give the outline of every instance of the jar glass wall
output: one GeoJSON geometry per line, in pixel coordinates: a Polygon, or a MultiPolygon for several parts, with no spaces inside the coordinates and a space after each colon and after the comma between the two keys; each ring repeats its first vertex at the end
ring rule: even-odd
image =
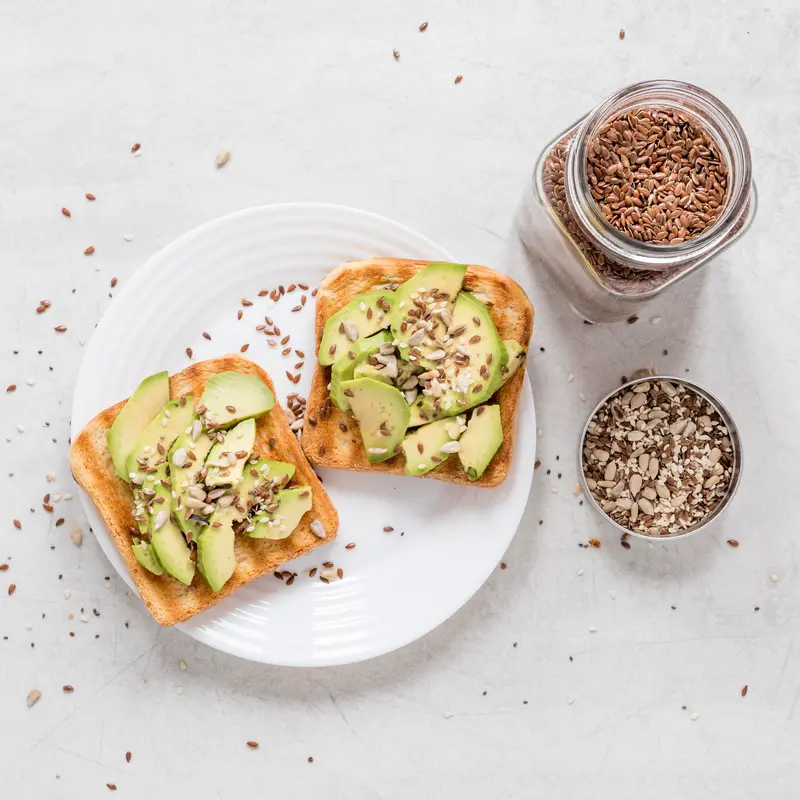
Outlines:
{"type": "Polygon", "coordinates": [[[713,96],[689,84],[672,81],[653,81],[630,86],[607,99],[548,144],[537,160],[532,178],[521,204],[517,220],[520,235],[533,266],[546,269],[576,312],[586,319],[596,323],[619,322],[638,312],[644,305],[701,268],[740,237],[752,222],[756,209],[756,194],[747,139],[732,112],[713,96]],[[633,238],[612,225],[593,196],[587,168],[589,150],[610,121],[641,109],[665,109],[692,123],[709,138],[727,170],[726,197],[714,220],[698,235],[667,245],[633,238]]]}

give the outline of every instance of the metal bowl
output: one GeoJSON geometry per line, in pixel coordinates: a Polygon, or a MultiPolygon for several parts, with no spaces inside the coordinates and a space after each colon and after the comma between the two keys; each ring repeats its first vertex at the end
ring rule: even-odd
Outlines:
{"type": "Polygon", "coordinates": [[[621,532],[637,538],[650,541],[659,540],[673,540],[685,538],[707,528],[729,505],[739,487],[743,462],[741,437],[732,416],[725,406],[712,394],[692,381],[667,375],[655,375],[634,379],[618,387],[601,399],[589,416],[581,434],[578,451],[578,463],[581,485],[589,503],[603,519],[621,532]],[[688,388],[708,401],[715,409],[726,426],[732,447],[733,456],[732,473],[726,493],[715,509],[705,518],[693,526],[679,532],[656,535],[646,534],[628,529],[618,523],[602,510],[589,489],[583,467],[583,449],[589,425],[602,406],[615,395],[622,393],[643,382],[658,382],[665,381],[688,388]]]}

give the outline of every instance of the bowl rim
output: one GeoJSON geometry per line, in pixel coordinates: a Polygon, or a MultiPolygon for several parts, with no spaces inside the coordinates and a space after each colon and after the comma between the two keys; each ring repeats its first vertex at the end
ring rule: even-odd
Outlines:
{"type": "Polygon", "coordinates": [[[617,387],[602,398],[589,414],[579,439],[578,452],[578,463],[581,487],[589,503],[602,518],[624,534],[640,539],[652,542],[656,541],[685,539],[707,528],[727,509],[738,490],[741,480],[743,461],[743,449],[740,432],[732,415],[725,405],[713,394],[702,386],[688,379],[664,374],[658,374],[635,378],[617,387]],[[590,424],[602,406],[615,396],[641,383],[663,381],[683,385],[708,401],[716,410],[725,424],[731,442],[734,460],[731,479],[725,494],[715,509],[698,523],[683,531],[655,536],[635,531],[621,525],[606,514],[592,494],[588,486],[583,466],[583,455],[584,443],[590,424]]]}

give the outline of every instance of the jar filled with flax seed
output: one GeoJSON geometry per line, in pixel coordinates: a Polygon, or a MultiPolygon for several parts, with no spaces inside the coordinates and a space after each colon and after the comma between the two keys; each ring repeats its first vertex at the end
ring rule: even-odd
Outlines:
{"type": "Polygon", "coordinates": [[[746,231],[755,216],[757,202],[747,138],[732,112],[716,98],[693,84],[660,80],[634,84],[611,96],[548,144],[537,160],[533,176],[517,215],[519,233],[533,266],[545,267],[577,313],[594,324],[626,320],[663,292],[702,268],[746,231]]]}

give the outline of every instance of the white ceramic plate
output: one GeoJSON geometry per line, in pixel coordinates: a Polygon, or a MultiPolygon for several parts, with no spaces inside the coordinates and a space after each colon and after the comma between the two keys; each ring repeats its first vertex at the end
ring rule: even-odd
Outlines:
{"type": "MultiPolygon", "coordinates": [[[[500,560],[516,530],[525,507],[534,468],[536,429],[532,392],[526,376],[520,407],[513,467],[507,480],[497,489],[483,490],[420,479],[322,470],[324,484],[340,514],[339,538],[291,564],[300,577],[289,587],[271,575],[254,582],[180,627],[189,635],[216,648],[244,658],[279,665],[316,666],[350,663],[383,654],[419,638],[447,619],[477,591],[500,560]],[[302,573],[328,559],[344,569],[344,579],[327,585],[302,573]]],[[[281,404],[290,391],[308,392],[313,368],[313,297],[299,314],[290,311],[300,300],[301,290],[270,308],[269,298],[257,298],[259,290],[303,282],[314,288],[329,270],[346,261],[385,255],[454,261],[448,252],[424,237],[392,221],[355,209],[317,204],[292,204],[255,208],[218,219],[184,235],[148,261],[120,291],[99,324],[85,354],[74,397],[73,436],[98,412],[130,394],[144,376],[165,368],[174,373],[187,365],[186,347],[192,347],[196,361],[240,350],[248,342],[247,356],[264,367],[274,379],[281,404]],[[255,328],[268,314],[291,340],[291,345],[307,354],[301,383],[294,387],[284,375],[299,359],[293,355],[283,358],[255,328]],[[250,298],[255,306],[242,309],[241,298],[250,298]]],[[[105,555],[132,589],[134,584],[93,504],[82,494],[83,505],[105,555]]]]}

